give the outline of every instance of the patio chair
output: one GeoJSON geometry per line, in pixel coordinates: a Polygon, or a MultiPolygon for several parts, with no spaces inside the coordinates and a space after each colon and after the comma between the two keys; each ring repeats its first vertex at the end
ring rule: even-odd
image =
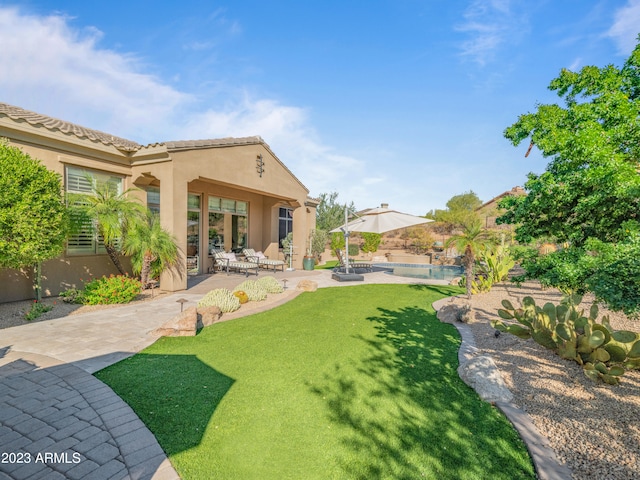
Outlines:
{"type": "Polygon", "coordinates": [[[227,253],[221,250],[212,249],[213,258],[217,267],[226,271],[228,275],[231,270],[237,271],[239,274],[244,272],[247,277],[250,270],[255,270],[255,274],[258,275],[259,264],[257,262],[249,261],[242,261],[237,259],[234,253],[227,253]]]}
{"type": "Polygon", "coordinates": [[[274,273],[278,267],[283,271],[284,271],[286,263],[282,260],[274,259],[270,259],[261,252],[257,252],[256,253],[254,249],[247,248],[243,249],[243,253],[248,260],[255,262],[259,264],[259,266],[266,268],[267,270],[271,267],[273,267],[274,273]]]}
{"type": "MultiPolygon", "coordinates": [[[[363,270],[366,272],[373,272],[373,265],[369,262],[361,260],[349,259],[349,269],[355,272],[358,270],[363,270]]],[[[344,272],[346,269],[346,262],[344,252],[340,249],[335,249],[335,252],[338,259],[339,264],[334,268],[334,272],[344,272]]]]}

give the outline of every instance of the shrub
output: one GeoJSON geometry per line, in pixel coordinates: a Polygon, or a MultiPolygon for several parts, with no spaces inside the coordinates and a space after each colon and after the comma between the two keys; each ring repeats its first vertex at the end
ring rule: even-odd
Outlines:
{"type": "Polygon", "coordinates": [[[84,303],[84,291],[72,288],[64,291],[59,294],[59,295],[65,303],[81,304],[84,303]]]}
{"type": "Polygon", "coordinates": [[[25,319],[29,321],[33,320],[39,317],[43,314],[53,309],[53,306],[46,305],[38,301],[34,301],[31,306],[30,310],[24,316],[25,319]]]}
{"type": "Polygon", "coordinates": [[[235,288],[234,291],[242,291],[246,293],[250,301],[260,301],[265,300],[267,296],[267,292],[265,288],[253,280],[246,280],[235,288]]]}
{"type": "Polygon", "coordinates": [[[360,234],[364,241],[362,248],[363,253],[372,253],[377,251],[379,246],[381,242],[382,236],[381,234],[375,233],[364,232],[360,234]]]}
{"type": "Polygon", "coordinates": [[[125,275],[110,275],[109,277],[103,276],[102,278],[96,279],[86,284],[84,290],[82,303],[90,305],[113,304],[121,304],[128,303],[134,299],[142,290],[142,285],[140,281],[125,275]]]}
{"type": "Polygon", "coordinates": [[[237,297],[233,295],[231,291],[225,288],[210,290],[198,303],[198,307],[212,306],[216,306],[220,308],[221,312],[225,313],[228,312],[232,312],[240,308],[240,301],[237,297]]]}
{"type": "Polygon", "coordinates": [[[564,297],[559,306],[547,302],[542,308],[536,305],[533,297],[525,297],[522,302],[523,306],[517,309],[507,300],[502,301],[503,309],[497,310],[501,319],[517,321],[506,324],[499,320],[492,320],[491,325],[498,330],[510,333],[524,339],[532,338],[541,345],[552,350],[563,358],[575,361],[583,367],[585,375],[594,380],[601,380],[611,385],[619,384],[619,377],[623,375],[627,369],[636,369],[640,367],[640,335],[634,332],[612,329],[607,316],[603,316],[601,322],[597,322],[598,308],[595,302],[590,309],[588,317],[576,307],[583,299],[578,295],[570,295],[564,297]]]}
{"type": "Polygon", "coordinates": [[[284,290],[282,286],[275,277],[270,276],[266,276],[261,278],[256,281],[267,293],[282,293],[284,290]]]}

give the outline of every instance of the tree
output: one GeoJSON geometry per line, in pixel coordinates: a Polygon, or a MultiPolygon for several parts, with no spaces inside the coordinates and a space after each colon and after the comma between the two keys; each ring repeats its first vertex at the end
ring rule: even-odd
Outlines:
{"type": "Polygon", "coordinates": [[[488,234],[482,227],[480,221],[475,221],[464,226],[461,232],[450,237],[445,244],[446,248],[450,248],[453,245],[459,253],[464,251],[463,258],[463,262],[465,273],[467,296],[470,300],[472,293],[472,288],[475,259],[478,253],[488,247],[491,243],[488,234]]]}
{"type": "Polygon", "coordinates": [[[0,140],[0,223],[0,266],[8,268],[21,268],[31,266],[35,267],[34,288],[37,302],[41,301],[41,289],[40,268],[41,262],[57,257],[63,252],[67,233],[68,218],[63,196],[60,175],[49,170],[37,160],[32,158],[18,148],[9,146],[7,141],[0,140]]]}
{"type": "MultiPolygon", "coordinates": [[[[564,69],[550,84],[549,89],[556,92],[565,104],[538,105],[536,112],[521,115],[516,123],[505,130],[505,137],[515,145],[527,140],[552,160],[542,175],[529,174],[525,187],[527,196],[505,198],[499,205],[507,210],[497,222],[516,224],[516,239],[525,244],[544,236],[554,238],[559,243],[567,243],[569,252],[554,254],[551,260],[530,259],[526,268],[529,278],[535,278],[542,271],[548,280],[555,276],[574,285],[578,278],[592,291],[591,267],[575,271],[574,265],[591,266],[592,262],[585,256],[594,254],[606,259],[607,244],[612,247],[629,242],[631,229],[622,227],[627,221],[637,224],[640,216],[640,86],[640,44],[638,44],[621,69],[610,65],[602,68],[587,66],[576,72],[564,69]],[[599,241],[600,253],[584,248],[587,242],[599,241]]],[[[610,277],[612,288],[599,290],[598,298],[610,304],[624,292],[614,287],[639,276],[627,275],[626,279],[610,277]]],[[[634,248],[617,248],[618,255],[629,254],[634,248]]]]}
{"type": "Polygon", "coordinates": [[[320,230],[324,230],[328,232],[344,224],[345,214],[345,207],[349,216],[355,214],[355,207],[352,201],[350,205],[344,204],[340,204],[337,202],[338,192],[333,192],[331,193],[323,193],[319,196],[320,202],[316,209],[316,228],[320,230]]]}
{"type": "Polygon", "coordinates": [[[133,272],[139,274],[143,288],[148,288],[151,279],[156,278],[168,267],[176,265],[179,259],[179,251],[174,237],[162,227],[158,215],[148,210],[144,220],[131,223],[124,237],[122,250],[126,255],[131,256],[133,272]]]}
{"type": "Polygon", "coordinates": [[[124,275],[126,272],[120,261],[119,255],[121,250],[121,243],[130,225],[143,220],[146,214],[146,208],[140,203],[129,197],[131,190],[119,193],[117,186],[110,182],[98,182],[93,183],[92,194],[74,194],[70,196],[73,214],[76,224],[81,225],[91,221],[95,222],[98,233],[104,242],[104,246],[109,257],[119,272],[124,275]]]}
{"type": "Polygon", "coordinates": [[[364,242],[361,248],[364,253],[372,253],[377,251],[382,239],[382,235],[378,233],[368,232],[361,232],[360,235],[363,238],[364,242]]]}
{"type": "Polygon", "coordinates": [[[434,220],[439,223],[434,227],[439,233],[446,234],[450,234],[456,229],[472,223],[479,217],[475,210],[483,204],[475,192],[469,191],[454,196],[449,199],[446,205],[446,209],[439,209],[433,210],[427,213],[426,217],[434,220]]]}

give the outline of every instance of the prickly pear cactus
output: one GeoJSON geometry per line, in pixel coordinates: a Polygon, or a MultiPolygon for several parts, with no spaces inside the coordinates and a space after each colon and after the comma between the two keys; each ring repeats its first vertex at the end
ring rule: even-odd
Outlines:
{"type": "Polygon", "coordinates": [[[240,301],[237,297],[233,295],[231,291],[227,289],[222,288],[212,290],[205,295],[198,303],[198,307],[211,306],[216,306],[220,308],[221,312],[232,312],[240,308],[240,301]]]}
{"type": "Polygon", "coordinates": [[[284,291],[282,286],[275,277],[271,276],[264,276],[255,281],[265,289],[267,293],[281,293],[284,291]]]}
{"type": "Polygon", "coordinates": [[[267,293],[265,289],[259,284],[254,280],[247,280],[235,287],[234,291],[244,291],[247,295],[250,301],[262,301],[266,299],[267,293]]]}
{"type": "Polygon", "coordinates": [[[617,331],[612,328],[606,315],[602,317],[601,323],[597,322],[598,308],[596,304],[591,306],[588,317],[584,315],[584,311],[578,311],[577,306],[582,302],[582,297],[575,295],[564,297],[559,305],[548,303],[541,308],[535,305],[533,297],[523,297],[522,308],[516,308],[507,300],[502,301],[503,309],[498,310],[499,318],[510,321],[506,323],[501,320],[492,320],[491,325],[499,331],[510,333],[522,338],[532,338],[538,343],[552,350],[563,358],[575,361],[582,366],[587,377],[614,385],[619,383],[620,378],[627,369],[640,369],[640,335],[630,331],[617,331]]]}
{"type": "Polygon", "coordinates": [[[233,291],[233,295],[239,299],[240,303],[240,304],[244,304],[248,302],[249,301],[249,297],[248,296],[245,292],[241,290],[233,291]]]}

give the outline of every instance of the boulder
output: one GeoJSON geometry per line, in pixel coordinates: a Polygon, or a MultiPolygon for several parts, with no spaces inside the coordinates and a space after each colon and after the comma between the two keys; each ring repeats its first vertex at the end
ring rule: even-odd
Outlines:
{"type": "Polygon", "coordinates": [[[197,312],[198,318],[197,327],[200,328],[206,327],[210,325],[219,320],[222,314],[221,309],[217,306],[207,306],[203,307],[198,307],[197,312]]]}
{"type": "Polygon", "coordinates": [[[441,308],[437,313],[437,317],[441,322],[446,323],[455,323],[458,319],[458,307],[454,304],[447,304],[441,308]]]}
{"type": "Polygon", "coordinates": [[[452,323],[457,322],[470,323],[474,321],[475,317],[475,313],[472,307],[467,302],[460,305],[449,303],[440,309],[437,314],[439,320],[444,323],[452,323]]]}
{"type": "Polygon", "coordinates": [[[297,284],[296,289],[308,292],[312,292],[316,291],[318,287],[318,283],[314,281],[306,279],[303,279],[297,284]]]}
{"type": "Polygon", "coordinates": [[[477,356],[458,366],[458,373],[460,377],[466,384],[475,389],[479,396],[484,400],[488,402],[510,402],[513,398],[512,394],[505,384],[499,371],[493,360],[490,356],[477,356]]]}
{"type": "Polygon", "coordinates": [[[155,334],[159,336],[195,336],[196,334],[198,321],[197,310],[195,306],[188,308],[170,320],[154,331],[155,334]]]}

